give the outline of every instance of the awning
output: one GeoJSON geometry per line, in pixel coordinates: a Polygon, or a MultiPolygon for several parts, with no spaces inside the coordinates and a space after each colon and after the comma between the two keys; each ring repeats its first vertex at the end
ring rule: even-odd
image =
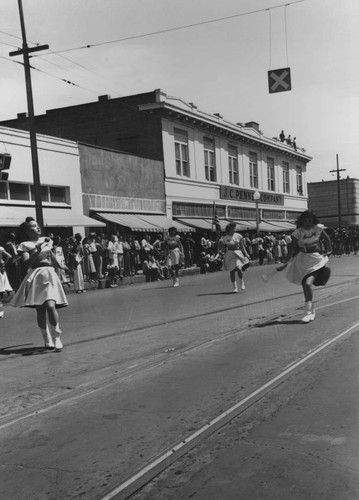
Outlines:
{"type": "Polygon", "coordinates": [[[122,226],[127,227],[134,231],[158,232],[159,228],[155,225],[147,221],[147,222],[141,219],[135,214],[114,213],[110,212],[96,212],[96,215],[100,217],[109,222],[117,224],[122,226]]]}
{"type": "Polygon", "coordinates": [[[185,232],[192,231],[193,229],[169,218],[163,214],[153,214],[131,213],[100,212],[98,212],[95,215],[109,222],[117,224],[129,228],[134,231],[149,232],[160,232],[168,230],[171,227],[175,227],[179,231],[185,232]]]}
{"type": "Polygon", "coordinates": [[[176,227],[177,230],[181,232],[189,232],[194,231],[194,229],[183,224],[176,220],[175,221],[164,215],[151,215],[135,214],[138,218],[146,222],[154,225],[161,230],[167,230],[171,227],[176,227]]]}
{"type": "Polygon", "coordinates": [[[293,231],[296,227],[296,224],[288,221],[270,221],[266,220],[265,222],[274,228],[271,230],[274,232],[293,231]]]}
{"type": "Polygon", "coordinates": [[[231,222],[235,222],[237,227],[237,230],[244,231],[255,230],[256,228],[256,222],[251,220],[245,220],[237,219],[239,220],[234,219],[236,220],[231,220],[231,222]]]}
{"type": "Polygon", "coordinates": [[[178,220],[182,223],[187,225],[193,228],[202,229],[208,231],[212,231],[212,228],[214,231],[214,227],[211,219],[195,218],[179,218],[178,220]]]}
{"type": "MultiPolygon", "coordinates": [[[[95,219],[86,216],[80,213],[73,212],[71,209],[43,208],[44,227],[71,227],[75,226],[96,227],[104,227],[106,224],[95,219]]],[[[14,207],[0,206],[0,227],[15,227],[20,225],[28,217],[36,218],[36,212],[35,208],[29,207],[14,207]]]]}

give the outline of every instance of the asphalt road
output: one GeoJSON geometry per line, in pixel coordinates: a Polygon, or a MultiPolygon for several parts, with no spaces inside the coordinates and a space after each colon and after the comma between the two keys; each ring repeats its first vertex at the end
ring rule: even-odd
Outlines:
{"type": "MultiPolygon", "coordinates": [[[[125,493],[115,493],[116,489],[176,446],[267,384],[301,359],[300,364],[241,413],[204,440],[198,438],[187,454],[135,495],[139,499],[315,498],[359,499],[358,474],[357,332],[359,288],[359,257],[331,258],[332,275],[329,286],[315,290],[317,313],[316,321],[305,326],[299,323],[303,301],[300,289],[288,283],[279,272],[267,285],[261,280],[262,268],[250,268],[246,274],[246,292],[232,295],[228,277],[225,272],[182,278],[180,288],[173,289],[168,281],[95,291],[69,297],[70,306],[60,312],[65,347],[62,353],[45,353],[41,347],[41,338],[34,321],[34,311],[7,308],[1,325],[0,371],[1,376],[0,451],[0,498],[21,500],[79,498],[93,499],[126,497],[125,493]],[[338,335],[342,336],[307,360],[308,355],[338,335]]],[[[131,486],[135,489],[141,482],[134,479],[131,486]]]]}

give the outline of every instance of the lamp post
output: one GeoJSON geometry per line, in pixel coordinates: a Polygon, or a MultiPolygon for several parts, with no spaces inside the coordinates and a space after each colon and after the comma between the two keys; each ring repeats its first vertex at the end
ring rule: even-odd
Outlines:
{"type": "Polygon", "coordinates": [[[257,189],[253,194],[253,198],[255,202],[256,206],[256,230],[257,236],[259,233],[259,226],[260,222],[259,213],[259,207],[260,193],[257,189]]]}

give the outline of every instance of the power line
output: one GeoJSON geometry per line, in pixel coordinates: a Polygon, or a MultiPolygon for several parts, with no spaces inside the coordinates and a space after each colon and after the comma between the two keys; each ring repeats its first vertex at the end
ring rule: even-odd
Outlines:
{"type": "Polygon", "coordinates": [[[67,52],[85,49],[117,43],[152,36],[181,30],[205,25],[224,21],[236,18],[250,15],[270,10],[286,7],[290,5],[306,1],[307,0],[296,0],[282,4],[268,8],[264,8],[247,12],[219,18],[199,22],[181,26],[172,28],[165,29],[118,39],[81,46],[76,47],[52,52],[54,54],[59,54],[67,52]]]}

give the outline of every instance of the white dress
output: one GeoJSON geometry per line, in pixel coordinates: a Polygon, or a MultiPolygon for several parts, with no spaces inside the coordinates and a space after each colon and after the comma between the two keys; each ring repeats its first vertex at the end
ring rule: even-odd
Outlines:
{"type": "Polygon", "coordinates": [[[324,229],[323,224],[318,224],[309,229],[297,228],[291,235],[298,240],[298,244],[300,251],[289,265],[286,275],[287,279],[292,283],[300,285],[306,276],[324,267],[328,262],[328,257],[323,255],[318,251],[312,252],[306,250],[314,246],[319,247],[320,243],[319,244],[320,237],[324,229]]]}
{"type": "Polygon", "coordinates": [[[0,247],[0,293],[8,292],[13,291],[13,290],[9,282],[2,256],[2,252],[5,252],[5,249],[2,247],[0,247]]]}
{"type": "Polygon", "coordinates": [[[236,233],[232,235],[226,235],[222,238],[222,242],[226,247],[230,246],[234,249],[227,249],[224,259],[224,269],[230,272],[237,268],[241,270],[243,266],[249,262],[247,256],[246,258],[241,250],[240,242],[243,238],[242,234],[236,233]]]}
{"type": "Polygon", "coordinates": [[[42,243],[42,249],[33,265],[29,270],[10,304],[15,307],[34,307],[43,305],[48,300],[54,300],[57,308],[68,306],[68,302],[59,278],[54,268],[51,263],[50,253],[52,248],[52,241],[41,236],[37,242],[29,241],[21,243],[18,248],[18,253],[27,252],[31,253],[34,250],[37,243],[42,243]]]}
{"type": "Polygon", "coordinates": [[[180,247],[181,243],[180,240],[180,236],[176,235],[177,236],[167,236],[164,241],[164,246],[167,250],[167,254],[166,265],[172,267],[180,264],[181,262],[181,252],[180,247]]]}

